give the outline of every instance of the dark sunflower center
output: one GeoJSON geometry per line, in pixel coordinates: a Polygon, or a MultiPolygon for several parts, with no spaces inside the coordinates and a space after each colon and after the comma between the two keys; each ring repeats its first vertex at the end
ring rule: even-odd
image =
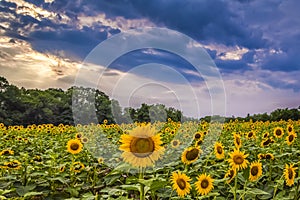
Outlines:
{"type": "Polygon", "coordinates": [[[270,139],[266,139],[268,140],[264,141],[263,145],[265,146],[269,144],[270,144],[271,140],[270,139]]]}
{"type": "Polygon", "coordinates": [[[248,137],[252,137],[253,136],[253,132],[249,132],[248,137]]]}
{"type": "Polygon", "coordinates": [[[278,128],[275,132],[276,135],[279,136],[282,134],[281,130],[279,129],[278,128]]]}
{"type": "Polygon", "coordinates": [[[238,137],[237,136],[236,141],[237,145],[240,145],[240,138],[238,137]]]}
{"type": "Polygon", "coordinates": [[[17,168],[18,167],[18,163],[12,162],[8,164],[7,167],[12,168],[17,168]]]}
{"type": "Polygon", "coordinates": [[[173,145],[176,146],[177,146],[178,142],[177,141],[173,141],[173,145]]]}
{"type": "Polygon", "coordinates": [[[178,186],[181,190],[184,190],[186,188],[186,184],[185,180],[181,179],[177,179],[179,180],[176,180],[176,182],[178,186]]]}
{"type": "Polygon", "coordinates": [[[289,135],[288,139],[290,143],[291,142],[294,140],[294,136],[293,135],[289,135]]]}
{"type": "Polygon", "coordinates": [[[267,158],[265,159],[270,159],[271,157],[272,156],[268,154],[264,156],[267,158]]]}
{"type": "Polygon", "coordinates": [[[230,170],[230,171],[229,175],[230,179],[234,176],[234,170],[230,170]]]}
{"type": "Polygon", "coordinates": [[[135,156],[140,157],[146,157],[150,155],[154,152],[155,148],[155,146],[153,140],[150,138],[134,138],[131,143],[130,146],[131,151],[135,156]]]}
{"type": "Polygon", "coordinates": [[[223,150],[221,146],[218,146],[217,149],[218,154],[222,154],[223,150]]]}
{"type": "Polygon", "coordinates": [[[292,132],[293,128],[292,130],[292,127],[288,127],[288,132],[292,132]]]}
{"type": "Polygon", "coordinates": [[[206,189],[209,185],[209,183],[207,179],[203,179],[205,180],[201,181],[201,188],[206,189]]]}
{"type": "Polygon", "coordinates": [[[198,133],[197,134],[196,133],[194,137],[196,138],[194,139],[198,139],[202,136],[198,133]]]}
{"type": "Polygon", "coordinates": [[[253,166],[250,171],[251,171],[251,175],[254,176],[256,176],[258,174],[258,170],[259,171],[257,166],[253,166]]]}
{"type": "Polygon", "coordinates": [[[3,155],[7,155],[11,153],[7,150],[6,149],[3,153],[3,155]]]}
{"type": "Polygon", "coordinates": [[[288,178],[291,179],[293,178],[293,172],[290,168],[288,171],[288,178]]]}
{"type": "Polygon", "coordinates": [[[70,147],[73,151],[74,149],[74,151],[79,149],[79,144],[77,143],[72,143],[70,147]]]}
{"type": "Polygon", "coordinates": [[[243,157],[239,155],[235,155],[233,158],[234,163],[239,165],[243,163],[244,162],[244,158],[243,157]]]}
{"type": "Polygon", "coordinates": [[[266,138],[268,135],[266,132],[263,137],[266,138]]]}
{"type": "Polygon", "coordinates": [[[186,155],[186,159],[190,161],[193,160],[194,160],[198,157],[199,153],[199,150],[197,148],[193,148],[193,149],[187,152],[186,155]]]}

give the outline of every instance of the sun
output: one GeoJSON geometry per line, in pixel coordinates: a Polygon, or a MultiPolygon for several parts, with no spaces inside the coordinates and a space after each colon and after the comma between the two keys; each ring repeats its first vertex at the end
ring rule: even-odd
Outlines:
{"type": "Polygon", "coordinates": [[[214,148],[215,154],[217,159],[224,159],[225,155],[224,152],[224,148],[222,144],[223,143],[217,142],[216,141],[214,148]]]}
{"type": "Polygon", "coordinates": [[[235,150],[231,153],[229,153],[230,157],[228,160],[228,161],[232,167],[238,169],[236,170],[245,169],[249,163],[249,161],[245,158],[249,155],[246,155],[242,152],[237,149],[233,149],[235,150]]]}
{"type": "Polygon", "coordinates": [[[172,183],[172,187],[177,193],[180,197],[184,197],[185,195],[189,194],[191,187],[190,183],[188,182],[191,180],[186,174],[179,172],[173,172],[171,177],[172,183]]]}
{"type": "Polygon", "coordinates": [[[286,185],[288,186],[292,186],[294,183],[295,178],[296,174],[295,170],[298,168],[293,166],[295,165],[293,164],[289,164],[291,165],[286,164],[285,166],[284,175],[286,181],[286,185]]]}
{"type": "Polygon", "coordinates": [[[206,195],[214,188],[213,183],[214,180],[210,177],[210,175],[205,174],[200,174],[202,175],[198,176],[196,184],[195,182],[197,193],[202,195],[206,195]]]}
{"type": "Polygon", "coordinates": [[[83,146],[81,142],[79,141],[81,140],[76,139],[73,139],[69,140],[67,144],[67,148],[68,152],[70,152],[72,154],[77,154],[81,152],[83,146]]]}
{"type": "Polygon", "coordinates": [[[194,162],[198,159],[201,152],[199,145],[198,147],[190,147],[185,149],[182,154],[181,159],[183,163],[188,165],[194,162]]]}
{"type": "Polygon", "coordinates": [[[254,162],[252,162],[250,166],[249,176],[249,180],[252,181],[256,181],[262,174],[262,163],[261,163],[258,161],[254,162]]]}
{"type": "Polygon", "coordinates": [[[129,134],[125,134],[121,135],[121,141],[120,139],[121,144],[119,149],[123,151],[122,156],[125,162],[129,163],[135,167],[142,167],[153,166],[156,161],[161,157],[164,152],[164,147],[160,146],[162,143],[161,139],[160,134],[154,134],[157,132],[149,124],[144,126],[139,126],[131,130],[129,134]]]}

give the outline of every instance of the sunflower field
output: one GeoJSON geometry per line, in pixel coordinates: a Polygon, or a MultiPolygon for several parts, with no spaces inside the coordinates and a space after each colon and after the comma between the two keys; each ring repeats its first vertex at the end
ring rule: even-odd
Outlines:
{"type": "Polygon", "coordinates": [[[300,164],[300,143],[297,135],[300,129],[300,121],[254,122],[232,121],[227,123],[211,122],[174,122],[168,118],[167,122],[120,124],[108,124],[105,119],[102,124],[79,125],[73,126],[61,124],[57,126],[50,124],[22,126],[7,126],[0,124],[0,135],[2,141],[0,145],[0,199],[133,199],[216,199],[220,200],[231,199],[292,199],[296,200],[300,199],[300,180],[299,176],[300,164]]]}

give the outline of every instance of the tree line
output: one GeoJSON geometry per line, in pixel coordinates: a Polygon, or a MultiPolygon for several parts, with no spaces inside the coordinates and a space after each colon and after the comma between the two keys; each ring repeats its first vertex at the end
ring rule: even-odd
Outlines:
{"type": "Polygon", "coordinates": [[[248,121],[263,121],[296,120],[300,120],[300,107],[294,108],[277,109],[270,113],[256,114],[251,115],[249,114],[245,117],[238,117],[206,116],[199,119],[190,118],[183,115],[182,111],[176,109],[171,107],[167,107],[162,104],[148,105],[144,103],[138,108],[129,107],[122,109],[118,101],[111,99],[103,92],[97,89],[91,88],[76,87],[74,86],[64,91],[58,88],[50,88],[46,90],[18,88],[18,87],[9,83],[6,78],[0,76],[0,121],[6,125],[18,125],[41,124],[46,124],[51,123],[58,126],[59,123],[72,125],[77,124],[101,123],[105,120],[109,123],[123,123],[142,122],[165,121],[169,118],[175,121],[188,121],[190,120],[199,121],[203,120],[209,122],[213,119],[215,121],[223,121],[227,122],[231,120],[248,121]]]}
{"type": "Polygon", "coordinates": [[[179,121],[183,119],[189,120],[185,117],[184,117],[181,111],[173,108],[168,108],[164,105],[160,104],[152,105],[142,104],[140,108],[133,108],[131,107],[122,109],[118,101],[109,98],[105,93],[93,88],[71,87],[65,91],[57,88],[50,88],[46,90],[20,88],[8,82],[6,78],[0,76],[0,121],[6,125],[18,125],[41,124],[46,124],[50,123],[57,125],[61,123],[64,124],[74,125],[74,123],[88,124],[89,123],[101,123],[105,120],[109,123],[126,123],[139,122],[164,121],[168,118],[170,118],[174,121],[179,121]]]}

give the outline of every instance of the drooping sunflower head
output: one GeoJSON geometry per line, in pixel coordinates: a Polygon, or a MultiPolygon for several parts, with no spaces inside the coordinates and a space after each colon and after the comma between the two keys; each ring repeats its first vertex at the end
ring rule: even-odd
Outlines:
{"type": "Polygon", "coordinates": [[[215,154],[217,159],[223,159],[225,156],[224,152],[224,148],[222,144],[223,143],[217,142],[216,142],[214,146],[214,148],[215,154]]]}
{"type": "Polygon", "coordinates": [[[194,146],[196,147],[190,147],[185,149],[182,154],[181,159],[183,163],[188,165],[194,162],[198,159],[201,152],[200,147],[198,146],[194,146]]]}
{"type": "Polygon", "coordinates": [[[245,158],[249,155],[245,155],[244,152],[242,152],[237,149],[236,149],[231,153],[229,153],[230,157],[228,160],[228,161],[232,167],[237,169],[237,170],[246,168],[249,163],[249,161],[245,158]]]}
{"type": "Polygon", "coordinates": [[[67,151],[71,153],[72,154],[76,154],[80,153],[83,147],[82,142],[81,144],[80,140],[76,139],[72,139],[68,141],[67,146],[67,151]]]}
{"type": "Polygon", "coordinates": [[[185,195],[189,194],[191,187],[191,186],[189,182],[191,180],[186,174],[179,172],[173,172],[171,178],[172,183],[172,187],[177,193],[180,197],[184,197],[185,195]]]}
{"type": "Polygon", "coordinates": [[[242,144],[241,137],[239,134],[235,133],[234,134],[234,142],[235,146],[237,149],[241,148],[242,144]]]}
{"type": "Polygon", "coordinates": [[[296,174],[295,170],[298,168],[293,166],[295,165],[293,164],[289,164],[291,165],[286,164],[285,167],[284,174],[286,182],[287,187],[288,186],[292,186],[294,183],[296,174]]]}
{"type": "Polygon", "coordinates": [[[284,135],[284,131],[283,128],[279,127],[277,127],[273,130],[275,131],[273,132],[275,137],[280,138],[284,135]]]}
{"type": "Polygon", "coordinates": [[[258,161],[254,162],[252,162],[250,166],[249,176],[249,180],[252,181],[256,181],[262,174],[262,164],[258,161]]]}
{"type": "Polygon", "coordinates": [[[226,182],[229,184],[234,178],[236,176],[236,172],[237,173],[235,168],[232,168],[228,170],[225,175],[224,178],[229,178],[226,182]]]}
{"type": "Polygon", "coordinates": [[[129,134],[125,134],[121,135],[121,141],[120,139],[121,144],[119,149],[123,151],[122,156],[124,160],[130,164],[135,167],[143,167],[152,166],[160,158],[164,151],[164,149],[161,145],[162,143],[161,139],[160,134],[155,134],[156,132],[154,128],[151,128],[150,124],[143,126],[138,126],[129,132],[129,134]]]}
{"type": "Polygon", "coordinates": [[[206,195],[214,188],[213,183],[214,180],[210,177],[210,175],[205,174],[200,174],[202,175],[198,176],[196,184],[195,182],[197,193],[201,195],[206,195]]]}
{"type": "Polygon", "coordinates": [[[288,145],[290,145],[294,142],[296,137],[297,137],[296,133],[293,132],[289,133],[290,134],[286,137],[286,141],[288,145]]]}

